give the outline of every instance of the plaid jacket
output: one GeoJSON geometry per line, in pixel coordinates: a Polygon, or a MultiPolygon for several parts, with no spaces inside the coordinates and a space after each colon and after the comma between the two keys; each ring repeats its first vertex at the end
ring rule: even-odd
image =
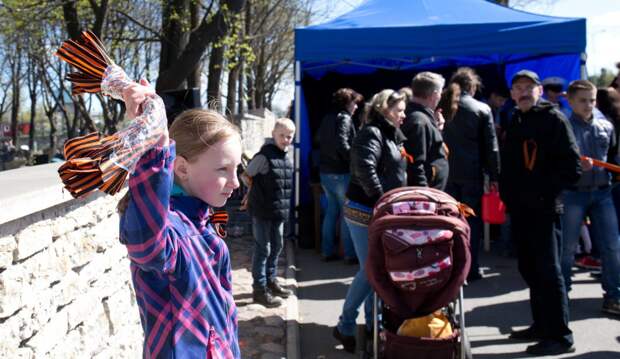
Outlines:
{"type": "Polygon", "coordinates": [[[175,156],[175,146],[172,142],[169,148],[153,148],[142,156],[129,180],[130,202],[120,221],[120,241],[126,245],[131,263],[131,272],[145,338],[143,352],[144,358],[241,358],[238,342],[237,310],[233,299],[231,281],[231,268],[228,248],[209,223],[210,209],[206,203],[196,198],[182,195],[171,196],[173,177],[173,163],[175,156]]]}

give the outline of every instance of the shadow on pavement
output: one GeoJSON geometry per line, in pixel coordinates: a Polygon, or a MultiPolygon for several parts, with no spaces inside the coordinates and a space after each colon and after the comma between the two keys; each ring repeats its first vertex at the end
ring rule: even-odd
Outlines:
{"type": "Polygon", "coordinates": [[[304,282],[315,280],[338,280],[347,278],[353,276],[359,269],[359,265],[345,265],[342,260],[338,260],[330,262],[322,262],[319,254],[310,249],[297,249],[296,254],[298,271],[297,276],[299,279],[301,276],[304,282]]]}
{"type": "Polygon", "coordinates": [[[302,350],[301,357],[303,359],[315,359],[320,357],[327,359],[335,359],[337,358],[350,359],[359,357],[344,351],[338,341],[332,337],[332,332],[333,328],[325,325],[321,325],[314,323],[302,323],[300,326],[300,333],[304,333],[304,335],[300,337],[302,350]]]}
{"type": "MultiPolygon", "coordinates": [[[[466,325],[474,327],[477,326],[498,327],[500,333],[507,335],[510,333],[513,327],[527,326],[531,324],[531,314],[528,300],[524,300],[477,307],[466,313],[466,325]]],[[[571,315],[570,320],[571,322],[593,318],[599,318],[607,316],[600,311],[601,299],[597,298],[578,298],[570,300],[570,305],[571,315]]],[[[480,341],[476,341],[471,344],[477,346],[483,346],[489,344],[479,345],[480,341]]]]}
{"type": "Polygon", "coordinates": [[[308,300],[333,300],[344,299],[344,298],[349,287],[349,284],[342,283],[338,282],[331,282],[329,283],[310,285],[304,286],[299,289],[301,297],[308,300]]]}

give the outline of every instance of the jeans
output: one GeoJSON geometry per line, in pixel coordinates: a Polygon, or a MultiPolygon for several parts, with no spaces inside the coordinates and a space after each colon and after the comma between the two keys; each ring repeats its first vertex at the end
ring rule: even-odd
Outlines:
{"type": "Polygon", "coordinates": [[[473,209],[477,216],[471,216],[467,218],[470,228],[471,263],[469,274],[473,274],[476,275],[479,271],[479,255],[481,243],[482,230],[481,209],[481,202],[484,191],[482,183],[474,182],[466,182],[462,183],[448,182],[446,188],[446,192],[456,199],[456,200],[465,204],[473,209]]]}
{"type": "Polygon", "coordinates": [[[542,338],[554,340],[573,345],[572,331],[568,327],[569,317],[568,299],[560,266],[560,259],[562,240],[561,217],[550,210],[546,212],[533,211],[529,208],[511,208],[511,222],[512,238],[517,254],[519,272],[530,289],[530,304],[533,320],[532,327],[541,334],[542,338]]]}
{"type": "Polygon", "coordinates": [[[336,228],[339,218],[340,220],[340,225],[338,229],[340,234],[340,239],[343,244],[345,258],[356,258],[355,251],[347,225],[344,223],[343,210],[345,195],[350,178],[350,174],[336,174],[320,173],[321,185],[326,196],[327,202],[327,209],[323,219],[322,230],[322,254],[326,256],[334,255],[334,247],[336,228]]]}
{"type": "Polygon", "coordinates": [[[620,241],[616,214],[610,188],[592,191],[566,191],[563,195],[564,209],[563,222],[564,228],[563,233],[562,270],[567,289],[570,291],[572,266],[574,261],[576,247],[578,243],[581,225],[587,214],[591,220],[591,238],[593,243],[599,250],[602,268],[601,279],[602,286],[607,298],[620,299],[620,241]]]}
{"type": "Polygon", "coordinates": [[[368,254],[368,227],[360,225],[345,219],[347,225],[350,231],[356,254],[359,261],[360,269],[356,274],[351,285],[348,290],[338,324],[338,330],[344,335],[355,336],[356,322],[360,305],[364,302],[364,307],[367,331],[372,328],[372,315],[373,291],[368,281],[365,270],[365,264],[368,254]]]}
{"type": "Polygon", "coordinates": [[[252,227],[255,240],[255,245],[252,264],[253,288],[258,289],[265,288],[268,281],[275,281],[277,273],[277,261],[283,247],[283,236],[284,222],[280,220],[275,221],[252,217],[252,227]]]}

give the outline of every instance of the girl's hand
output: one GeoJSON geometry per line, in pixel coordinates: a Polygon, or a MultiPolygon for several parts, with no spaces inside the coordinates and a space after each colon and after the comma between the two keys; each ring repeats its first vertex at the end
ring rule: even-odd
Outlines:
{"type": "Polygon", "coordinates": [[[138,116],[141,112],[141,104],[150,96],[155,95],[155,92],[146,79],[141,79],[139,83],[133,83],[123,89],[123,99],[125,103],[126,107],[126,113],[129,118],[133,119],[138,116]]]}

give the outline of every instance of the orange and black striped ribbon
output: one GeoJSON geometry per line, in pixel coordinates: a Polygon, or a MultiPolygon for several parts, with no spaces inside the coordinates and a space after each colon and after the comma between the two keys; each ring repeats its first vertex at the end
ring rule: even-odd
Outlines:
{"type": "Polygon", "coordinates": [[[530,139],[523,142],[523,154],[525,167],[530,171],[532,171],[535,165],[536,160],[537,156],[537,144],[534,140],[530,139]]]}
{"type": "Polygon", "coordinates": [[[226,227],[229,218],[228,214],[226,210],[214,210],[210,216],[210,221],[215,229],[217,233],[221,238],[225,238],[227,235],[226,227]]]}

